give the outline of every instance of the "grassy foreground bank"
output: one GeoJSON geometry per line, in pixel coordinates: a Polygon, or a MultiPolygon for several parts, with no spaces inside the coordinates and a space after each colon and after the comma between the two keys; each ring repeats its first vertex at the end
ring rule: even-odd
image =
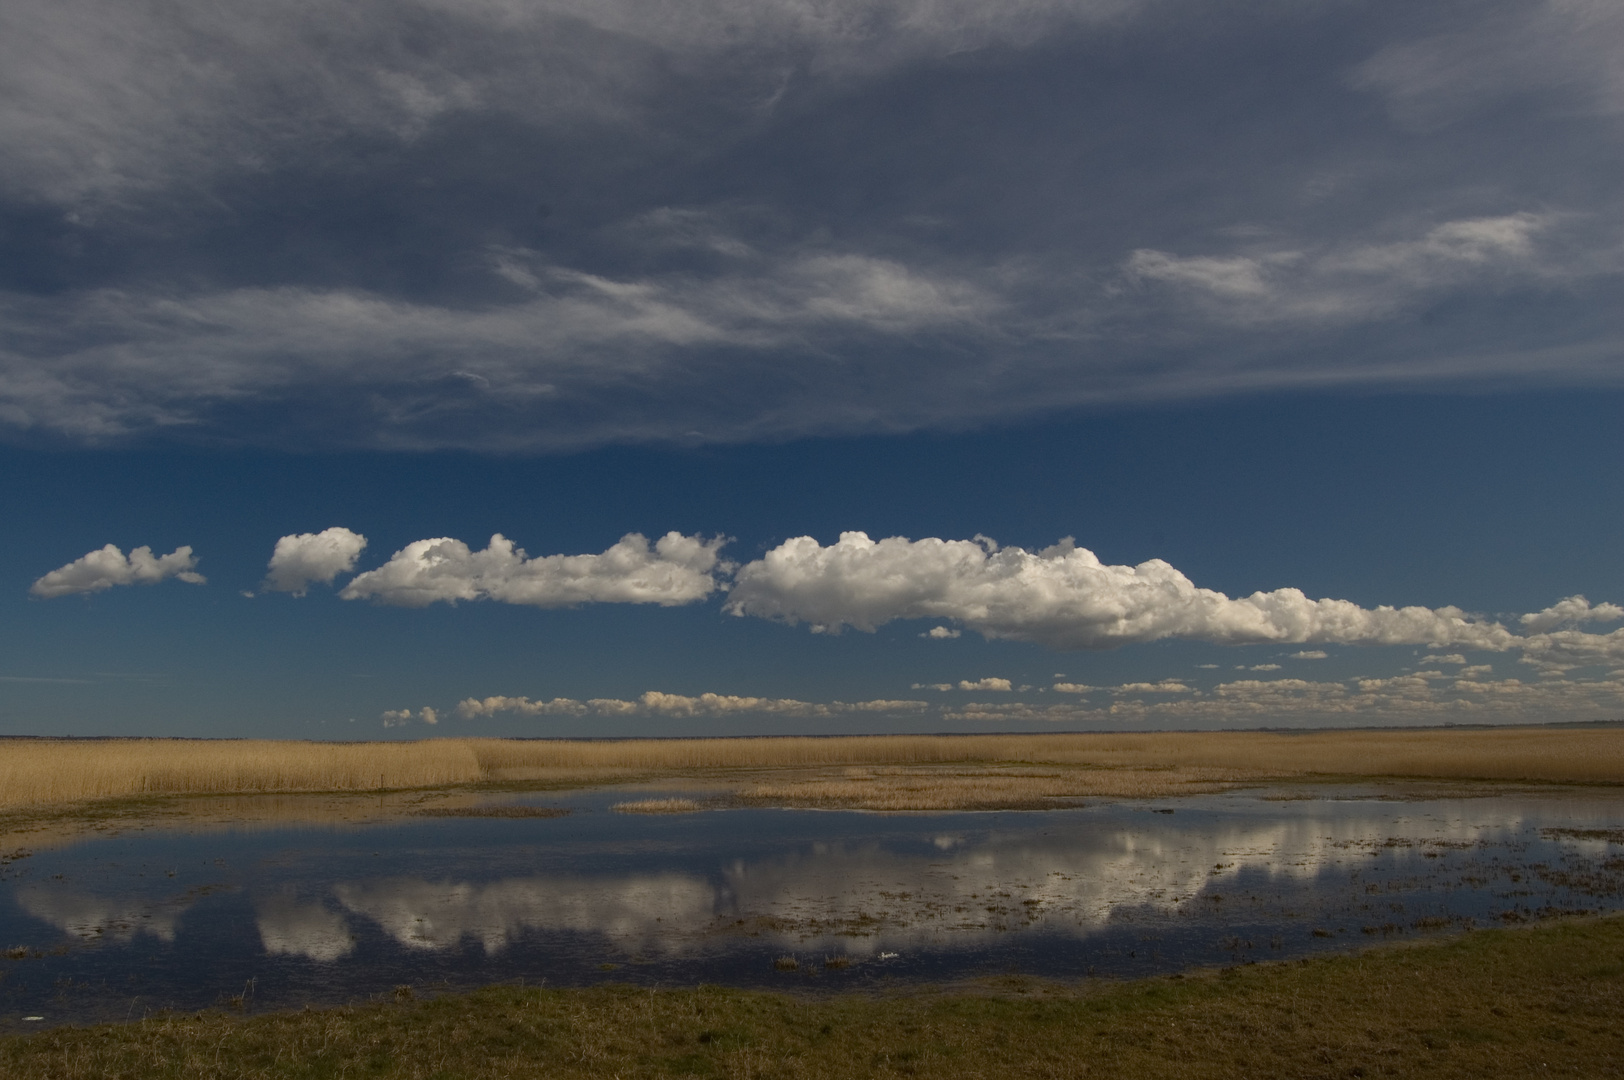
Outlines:
{"type": "Polygon", "coordinates": [[[0,1039],[0,1075],[17,1078],[292,1078],[381,1077],[417,1080],[600,1077],[834,1078],[906,1075],[947,1078],[1036,1077],[1494,1077],[1535,1075],[1624,1076],[1624,919],[1614,917],[1466,934],[1450,941],[1088,989],[1013,980],[976,992],[811,998],[714,988],[655,990],[620,987],[567,990],[496,988],[430,1001],[398,1000],[361,1006],[242,1019],[220,1014],[190,1015],[0,1039]]]}

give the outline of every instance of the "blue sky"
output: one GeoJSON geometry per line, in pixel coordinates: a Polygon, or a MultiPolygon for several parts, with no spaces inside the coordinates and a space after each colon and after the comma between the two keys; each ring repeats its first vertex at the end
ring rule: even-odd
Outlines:
{"type": "Polygon", "coordinates": [[[1262,726],[1609,719],[1624,716],[1619,421],[1624,398],[1621,11],[1606,3],[1295,4],[1104,0],[990,6],[923,3],[370,2],[348,7],[22,1],[0,17],[0,732],[346,737],[1262,726]]]}

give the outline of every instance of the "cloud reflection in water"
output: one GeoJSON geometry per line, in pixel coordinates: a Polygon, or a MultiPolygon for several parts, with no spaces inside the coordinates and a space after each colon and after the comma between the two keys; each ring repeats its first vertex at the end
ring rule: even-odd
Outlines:
{"type": "Polygon", "coordinates": [[[716,909],[716,888],[700,877],[672,873],[666,874],[589,877],[536,877],[511,879],[482,884],[399,878],[336,885],[334,893],[348,910],[369,918],[405,947],[433,950],[452,948],[467,936],[481,941],[487,954],[495,954],[526,931],[559,931],[600,934],[624,948],[652,947],[674,952],[680,948],[678,936],[710,923],[716,909]]]}
{"type": "Polygon", "coordinates": [[[318,903],[299,902],[287,894],[260,899],[256,904],[256,923],[266,954],[303,956],[316,961],[330,962],[348,955],[355,947],[354,939],[343,916],[330,910],[318,903]]]}
{"type": "MultiPolygon", "coordinates": [[[[690,873],[524,877],[489,882],[435,881],[403,877],[339,884],[333,892],[348,911],[371,920],[402,945],[423,950],[448,950],[471,936],[492,956],[529,931],[598,935],[625,950],[681,954],[716,946],[719,932],[743,933],[778,943],[825,947],[860,955],[901,947],[973,947],[992,937],[1025,928],[1083,938],[1116,920],[1144,915],[1172,916],[1184,904],[1245,872],[1291,888],[1306,888],[1330,865],[1378,848],[1396,834],[1410,833],[1456,844],[1509,836],[1522,828],[1519,815],[1486,800],[1480,822],[1469,813],[1404,826],[1390,814],[1204,821],[1194,828],[1169,820],[1140,828],[1067,829],[1054,835],[937,835],[899,852],[878,843],[809,843],[777,858],[722,862],[713,876],[690,873]]],[[[1388,859],[1420,861],[1422,851],[1388,849],[1388,859]]]]}
{"type": "Polygon", "coordinates": [[[128,941],[138,934],[145,934],[167,943],[174,942],[179,918],[197,897],[190,895],[168,900],[143,900],[133,897],[111,898],[38,884],[17,889],[16,902],[25,912],[79,938],[128,941]]]}

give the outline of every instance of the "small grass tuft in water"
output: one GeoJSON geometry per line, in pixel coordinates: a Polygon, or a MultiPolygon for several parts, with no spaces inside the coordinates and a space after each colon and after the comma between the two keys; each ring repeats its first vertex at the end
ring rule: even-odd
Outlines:
{"type": "Polygon", "coordinates": [[[223,1000],[225,1005],[231,1010],[240,1011],[244,1010],[253,996],[254,988],[254,980],[250,979],[245,983],[243,990],[236,994],[226,996],[223,1000]]]}
{"type": "Polygon", "coordinates": [[[784,955],[776,958],[773,962],[773,966],[776,970],[783,971],[793,971],[798,970],[799,966],[798,960],[793,955],[784,955]]]}

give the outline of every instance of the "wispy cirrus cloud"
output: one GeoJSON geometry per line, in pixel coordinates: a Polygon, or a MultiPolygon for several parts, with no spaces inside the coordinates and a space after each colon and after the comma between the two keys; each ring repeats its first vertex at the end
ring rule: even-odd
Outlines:
{"type": "Polygon", "coordinates": [[[1453,220],[1434,225],[1417,237],[1374,242],[1364,238],[1310,249],[1261,241],[1244,242],[1241,253],[1218,255],[1179,255],[1152,249],[1135,250],[1123,266],[1127,277],[1141,285],[1155,284],[1173,291],[1192,313],[1234,325],[1299,324],[1337,325],[1372,321],[1424,305],[1430,297],[1472,286],[1498,292],[1521,281],[1529,284],[1617,271],[1624,262],[1624,250],[1596,251],[1604,266],[1574,260],[1572,243],[1549,243],[1549,234],[1562,225],[1556,215],[1523,212],[1495,217],[1453,220]]]}
{"type": "Polygon", "coordinates": [[[15,439],[542,452],[629,442],[735,442],[962,427],[1106,403],[1341,386],[1617,385],[1624,331],[1610,315],[1624,270],[1624,225],[1611,146],[1620,20],[1598,4],[1489,1],[1469,28],[1383,0],[1357,15],[1363,37],[1323,13],[1283,20],[1273,5],[1226,6],[1222,44],[1202,37],[1193,0],[1039,0],[995,7],[917,1],[659,5],[646,0],[457,5],[428,0],[364,0],[341,18],[244,4],[21,0],[0,15],[0,211],[17,252],[0,267],[0,433],[15,439]],[[1516,96],[1522,110],[1459,111],[1419,143],[1406,115],[1489,93],[1516,96]]]}
{"type": "Polygon", "coordinates": [[[1474,111],[1532,93],[1554,94],[1570,110],[1612,116],[1624,111],[1624,79],[1617,62],[1618,47],[1624,42],[1624,12],[1605,0],[1545,0],[1541,2],[1487,6],[1480,16],[1420,38],[1387,44],[1348,74],[1353,85],[1381,94],[1397,117],[1416,128],[1432,131],[1468,118],[1474,111]]]}
{"type": "MultiPolygon", "coordinates": [[[[261,288],[183,295],[104,290],[47,298],[0,295],[0,308],[22,332],[0,342],[0,422],[95,441],[119,440],[166,428],[208,429],[223,412],[251,412],[280,430],[265,433],[273,443],[300,435],[329,444],[427,448],[454,445],[494,449],[565,448],[626,437],[674,438],[698,428],[729,441],[757,433],[769,416],[704,404],[705,393],[756,365],[744,353],[796,352],[833,379],[833,365],[817,354],[830,347],[867,349],[921,334],[981,335],[1003,298],[969,278],[848,251],[779,252],[753,255],[720,272],[614,278],[546,264],[535,253],[507,251],[492,268],[522,294],[476,307],[408,301],[363,289],[261,288]],[[345,434],[329,426],[342,413],[360,425],[345,434]],[[627,392],[633,378],[649,385],[644,395],[627,392]]],[[[820,424],[813,411],[787,422],[814,431],[820,424]]],[[[821,392],[845,397],[830,381],[821,392]]]]}
{"type": "Polygon", "coordinates": [[[869,79],[920,59],[974,48],[1032,42],[1055,30],[1116,19],[1144,5],[1141,0],[1036,0],[995,8],[914,0],[739,3],[707,0],[674,10],[651,0],[534,0],[522,3],[453,4],[432,0],[363,0],[339,17],[312,9],[272,10],[244,1],[134,5],[98,0],[18,0],[0,20],[0,135],[11,150],[0,178],[15,189],[75,205],[106,203],[239,171],[263,169],[271,154],[332,154],[350,141],[419,142],[447,123],[494,114],[553,131],[600,127],[670,138],[658,125],[696,108],[695,94],[708,91],[708,112],[737,123],[769,110],[791,80],[814,87],[869,79]]]}

